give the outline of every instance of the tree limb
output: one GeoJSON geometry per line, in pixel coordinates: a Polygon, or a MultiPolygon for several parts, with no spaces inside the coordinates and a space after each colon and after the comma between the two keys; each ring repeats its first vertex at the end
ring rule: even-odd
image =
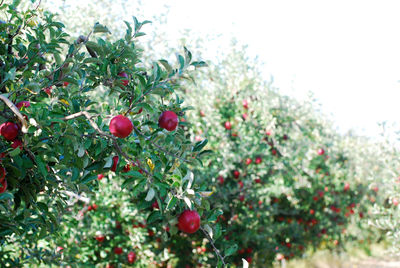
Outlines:
{"type": "Polygon", "coordinates": [[[200,227],[201,230],[209,241],[213,248],[213,249],[217,256],[221,261],[223,265],[223,267],[226,267],[226,262],[225,264],[224,258],[220,253],[218,249],[215,245],[213,240],[210,236],[208,232],[201,226],[200,227]]]}
{"type": "Polygon", "coordinates": [[[2,100],[12,111],[18,118],[22,125],[22,129],[21,129],[23,133],[27,133],[28,125],[28,124],[24,117],[19,111],[19,110],[6,96],[2,95],[0,95],[0,100],[2,100]]]}

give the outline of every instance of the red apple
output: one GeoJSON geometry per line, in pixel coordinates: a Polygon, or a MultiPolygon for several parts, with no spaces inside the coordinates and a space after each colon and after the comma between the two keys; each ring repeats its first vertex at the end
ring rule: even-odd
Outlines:
{"type": "Polygon", "coordinates": [[[118,255],[122,254],[123,253],[123,249],[120,247],[115,247],[114,249],[114,253],[118,255]]]}
{"type": "Polygon", "coordinates": [[[157,201],[155,200],[152,204],[152,208],[155,209],[159,209],[159,206],[157,201]]]}
{"type": "Polygon", "coordinates": [[[250,165],[252,163],[252,159],[251,158],[247,158],[245,162],[247,164],[245,165],[250,165]]]}
{"type": "Polygon", "coordinates": [[[239,198],[240,201],[243,202],[245,198],[245,196],[244,195],[240,195],[239,198]]]}
{"type": "Polygon", "coordinates": [[[277,155],[277,151],[274,149],[271,150],[272,155],[275,155],[273,156],[277,155]]]}
{"type": "Polygon", "coordinates": [[[171,111],[164,111],[159,118],[159,120],[158,122],[160,127],[169,131],[171,131],[175,130],[179,122],[178,117],[175,112],[171,111]]]}
{"type": "Polygon", "coordinates": [[[238,184],[239,184],[239,188],[243,188],[244,185],[242,181],[239,181],[238,184]]]}
{"type": "Polygon", "coordinates": [[[133,125],[131,121],[126,117],[122,115],[118,115],[114,117],[113,117],[111,121],[110,122],[109,127],[111,134],[117,137],[122,138],[129,136],[133,129],[133,125]]]}
{"type": "Polygon", "coordinates": [[[131,164],[127,163],[129,164],[126,164],[123,168],[123,172],[125,172],[125,173],[131,170],[131,164]]]}
{"type": "Polygon", "coordinates": [[[248,104],[247,100],[243,100],[242,103],[242,104],[244,108],[244,109],[248,109],[248,104]]]}
{"type": "Polygon", "coordinates": [[[16,106],[17,108],[21,110],[22,107],[28,107],[30,106],[30,102],[28,101],[21,101],[17,103],[16,106]]]}
{"type": "Polygon", "coordinates": [[[18,147],[20,148],[21,151],[23,147],[22,145],[22,142],[19,140],[14,140],[11,145],[12,148],[15,149],[18,147]]]}
{"type": "Polygon", "coordinates": [[[317,151],[318,155],[324,155],[325,154],[325,150],[323,148],[319,148],[317,151]]]}
{"type": "Polygon", "coordinates": [[[200,116],[203,117],[205,116],[205,112],[202,110],[200,110],[200,116]]]}
{"type": "Polygon", "coordinates": [[[239,178],[240,174],[240,172],[236,170],[233,172],[233,174],[236,179],[239,178]]]}
{"type": "Polygon", "coordinates": [[[52,86],[49,87],[45,88],[44,89],[45,93],[47,93],[50,98],[52,91],[52,86]]]}
{"type": "Polygon", "coordinates": [[[313,215],[315,214],[315,211],[312,209],[310,209],[310,214],[313,215]]]}
{"type": "Polygon", "coordinates": [[[63,82],[63,86],[66,87],[69,85],[69,82],[63,82]]]}
{"type": "Polygon", "coordinates": [[[7,189],[7,181],[5,178],[4,180],[0,182],[0,194],[5,192],[7,189]]]}
{"type": "Polygon", "coordinates": [[[101,180],[105,177],[104,176],[103,174],[98,174],[97,178],[99,179],[97,180],[101,180]]]}
{"type": "Polygon", "coordinates": [[[224,182],[224,178],[222,176],[218,176],[218,178],[217,178],[220,184],[223,184],[224,182]]]}
{"type": "Polygon", "coordinates": [[[346,182],[344,186],[344,191],[348,191],[350,188],[350,184],[346,182]]]}
{"type": "Polygon", "coordinates": [[[0,133],[5,139],[9,141],[13,141],[17,136],[19,133],[19,126],[16,124],[12,122],[6,122],[0,125],[0,133]]]}
{"type": "Polygon", "coordinates": [[[135,253],[131,251],[131,252],[128,253],[127,258],[129,264],[130,264],[134,263],[136,259],[136,255],[135,253]]]}
{"type": "Polygon", "coordinates": [[[5,179],[6,171],[4,167],[0,166],[0,183],[5,179]]]}
{"type": "Polygon", "coordinates": [[[255,183],[261,183],[261,179],[259,178],[257,178],[253,181],[255,181],[255,183]]]}
{"type": "Polygon", "coordinates": [[[62,251],[64,248],[60,246],[58,246],[57,245],[56,250],[57,253],[62,251]]]}
{"type": "Polygon", "coordinates": [[[262,158],[261,157],[257,157],[255,160],[255,161],[256,164],[260,164],[262,162],[262,158]]]}
{"type": "Polygon", "coordinates": [[[243,120],[247,120],[248,116],[246,113],[243,113],[242,116],[243,120]]]}
{"type": "Polygon", "coordinates": [[[226,130],[231,130],[232,126],[230,122],[228,120],[227,123],[226,121],[224,125],[226,130]]]}
{"type": "Polygon", "coordinates": [[[115,156],[112,158],[113,164],[111,168],[111,171],[115,172],[116,171],[119,159],[119,156],[115,156]]]}
{"type": "Polygon", "coordinates": [[[178,221],[178,226],[179,230],[183,231],[183,232],[191,234],[196,232],[199,229],[200,225],[200,217],[197,211],[191,210],[186,210],[179,216],[178,221]]]}
{"type": "MultiPolygon", "coordinates": [[[[119,75],[118,76],[125,78],[129,78],[128,74],[125,72],[121,72],[117,74],[119,75]]],[[[123,85],[126,86],[128,85],[129,81],[130,80],[122,80],[123,85]]]]}
{"type": "Polygon", "coordinates": [[[101,243],[102,242],[105,240],[105,236],[103,235],[98,235],[100,236],[96,236],[95,239],[99,242],[101,243]]]}

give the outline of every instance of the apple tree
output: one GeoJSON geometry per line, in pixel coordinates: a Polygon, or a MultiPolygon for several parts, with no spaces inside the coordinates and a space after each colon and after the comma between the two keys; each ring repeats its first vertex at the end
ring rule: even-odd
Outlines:
{"type": "MultiPolygon", "coordinates": [[[[142,62],[143,52],[138,43],[138,38],[144,34],[140,29],[150,21],[140,22],[133,16],[133,23],[125,22],[126,33],[123,38],[112,42],[108,40],[109,30],[101,24],[96,23],[91,31],[74,39],[67,34],[62,23],[54,20],[54,14],[39,9],[40,1],[33,4],[33,8],[22,10],[18,9],[19,1],[7,1],[0,6],[0,82],[1,100],[0,129],[1,167],[0,220],[1,260],[2,265],[18,266],[24,261],[41,263],[47,259],[41,256],[55,253],[47,251],[35,242],[57,231],[64,212],[77,200],[83,203],[83,211],[90,211],[90,194],[97,192],[101,186],[98,176],[111,173],[120,179],[109,183],[119,183],[120,190],[130,198],[134,211],[149,223],[175,223],[183,212],[191,209],[197,216],[186,222],[191,226],[190,233],[202,229],[202,237],[208,237],[208,231],[202,227],[204,220],[214,213],[203,202],[205,188],[199,188],[194,182],[189,167],[199,159],[205,141],[192,143],[183,129],[190,126],[180,120],[190,107],[185,107],[178,91],[182,79],[189,78],[191,70],[206,65],[201,61],[193,61],[191,53],[185,48],[183,55],[178,55],[176,64],[172,65],[165,60],[153,62],[142,62]],[[150,203],[157,203],[159,209],[149,212],[140,210],[150,203]]],[[[189,230],[180,226],[184,232],[189,230]]]]}

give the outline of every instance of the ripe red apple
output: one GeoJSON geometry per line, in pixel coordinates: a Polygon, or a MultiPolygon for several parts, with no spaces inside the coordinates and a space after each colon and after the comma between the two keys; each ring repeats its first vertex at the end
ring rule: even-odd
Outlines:
{"type": "Polygon", "coordinates": [[[318,196],[314,196],[313,199],[314,201],[318,201],[318,196]]]}
{"type": "Polygon", "coordinates": [[[103,174],[98,174],[97,178],[99,179],[97,180],[101,180],[105,177],[104,176],[103,174]]]}
{"type": "Polygon", "coordinates": [[[126,164],[123,168],[123,172],[125,172],[125,173],[131,170],[131,167],[132,165],[128,163],[129,164],[126,164]]]}
{"type": "Polygon", "coordinates": [[[17,136],[19,133],[19,126],[16,124],[12,122],[6,122],[0,125],[0,133],[5,139],[9,141],[13,141],[17,136]]]}
{"type": "Polygon", "coordinates": [[[259,178],[257,178],[253,181],[255,181],[255,183],[261,183],[261,179],[259,178]]]}
{"type": "Polygon", "coordinates": [[[224,178],[222,176],[218,176],[218,178],[217,178],[220,184],[223,184],[224,182],[224,178]]]}
{"type": "Polygon", "coordinates": [[[100,236],[96,236],[95,239],[99,242],[101,243],[102,242],[105,240],[105,236],[103,235],[98,235],[100,236]]]}
{"type": "Polygon", "coordinates": [[[239,188],[243,188],[244,185],[242,181],[240,181],[238,182],[239,188]]]}
{"type": "Polygon", "coordinates": [[[250,265],[252,262],[252,257],[247,257],[246,260],[250,265]]]}
{"type": "Polygon", "coordinates": [[[373,191],[378,192],[379,188],[376,186],[372,188],[373,191]]]}
{"type": "Polygon", "coordinates": [[[158,122],[160,127],[165,129],[169,131],[171,131],[175,130],[179,122],[178,117],[175,112],[171,111],[164,111],[159,118],[159,120],[158,122]]]}
{"type": "Polygon", "coordinates": [[[136,258],[136,254],[132,251],[128,253],[127,257],[128,263],[132,264],[133,263],[135,262],[136,258]]]}
{"type": "Polygon", "coordinates": [[[350,190],[350,184],[346,182],[344,186],[344,191],[346,191],[350,190]]]}
{"type": "Polygon", "coordinates": [[[202,110],[200,110],[200,116],[203,117],[205,116],[205,112],[202,110]]]}
{"type": "Polygon", "coordinates": [[[250,165],[252,163],[252,159],[251,158],[247,158],[245,163],[247,164],[245,165],[250,165]]]}
{"type": "Polygon", "coordinates": [[[271,150],[272,155],[275,155],[273,156],[277,155],[277,151],[274,149],[271,150]]]}
{"type": "Polygon", "coordinates": [[[115,156],[112,158],[113,164],[111,168],[111,171],[115,172],[116,171],[119,159],[119,156],[115,156]]]}
{"type": "Polygon", "coordinates": [[[97,210],[98,206],[98,205],[94,203],[92,206],[93,210],[97,210]]]}
{"type": "Polygon", "coordinates": [[[22,107],[28,107],[30,106],[30,102],[28,101],[21,101],[17,103],[16,106],[17,108],[21,110],[22,107]]]}
{"type": "Polygon", "coordinates": [[[66,87],[69,85],[69,82],[63,82],[63,86],[66,87]]]}
{"type": "Polygon", "coordinates": [[[233,174],[236,179],[239,178],[240,174],[240,172],[236,170],[233,172],[233,174]]]}
{"type": "Polygon", "coordinates": [[[271,131],[266,131],[266,135],[269,136],[271,136],[271,131]]]}
{"type": "Polygon", "coordinates": [[[248,116],[246,113],[243,113],[242,116],[243,120],[247,120],[248,116]]]}
{"type": "Polygon", "coordinates": [[[224,125],[226,130],[231,130],[232,126],[230,122],[228,120],[227,123],[226,121],[224,125]]]}
{"type": "MultiPolygon", "coordinates": [[[[125,78],[129,78],[128,74],[125,72],[121,72],[117,74],[119,75],[118,76],[125,78]]],[[[128,85],[129,81],[130,80],[122,80],[123,85],[126,86],[128,85]]]]}
{"type": "Polygon", "coordinates": [[[129,136],[133,129],[133,125],[131,121],[126,117],[122,115],[118,115],[114,117],[113,117],[109,125],[110,132],[115,136],[120,138],[124,138],[128,136],[129,136]]]}
{"type": "Polygon", "coordinates": [[[0,194],[5,192],[7,189],[7,181],[5,178],[4,180],[0,182],[0,194]]]}
{"type": "Polygon", "coordinates": [[[20,148],[21,151],[23,147],[22,145],[22,142],[19,140],[14,140],[11,145],[12,148],[15,149],[18,147],[20,148]]]}
{"type": "Polygon", "coordinates": [[[44,88],[45,93],[47,93],[50,98],[52,91],[52,86],[51,86],[49,87],[44,88]]]}
{"type": "Polygon", "coordinates": [[[242,104],[244,108],[244,109],[248,109],[248,104],[247,100],[243,100],[242,103],[242,104]]]}
{"type": "Polygon", "coordinates": [[[115,247],[114,249],[114,253],[118,255],[122,254],[123,253],[123,249],[120,247],[115,247]]]}
{"type": "Polygon", "coordinates": [[[0,166],[0,183],[5,179],[6,171],[4,167],[0,166]]]}
{"type": "Polygon", "coordinates": [[[239,198],[240,201],[243,202],[245,198],[245,196],[244,195],[240,195],[239,198]]]}
{"type": "Polygon", "coordinates": [[[285,133],[283,136],[283,140],[286,140],[284,141],[288,140],[288,137],[285,133]]]}
{"type": "Polygon", "coordinates": [[[310,214],[313,215],[315,214],[315,211],[312,209],[310,209],[310,214]]]}
{"type": "Polygon", "coordinates": [[[152,208],[155,209],[159,209],[159,206],[157,201],[155,200],[152,204],[152,208]]]}
{"type": "Polygon", "coordinates": [[[186,210],[179,216],[178,221],[178,226],[179,230],[183,231],[183,232],[191,234],[196,232],[199,229],[200,225],[200,217],[197,211],[191,210],[186,210]]]}
{"type": "Polygon", "coordinates": [[[317,151],[318,155],[324,155],[325,154],[325,150],[323,148],[319,148],[317,151]]]}
{"type": "Polygon", "coordinates": [[[262,162],[262,158],[261,157],[257,157],[255,160],[255,161],[256,164],[260,164],[262,162]]]}

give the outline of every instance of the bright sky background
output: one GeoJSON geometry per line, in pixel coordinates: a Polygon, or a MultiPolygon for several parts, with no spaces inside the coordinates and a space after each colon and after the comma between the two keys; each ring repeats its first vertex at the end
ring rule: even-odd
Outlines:
{"type": "Polygon", "coordinates": [[[161,3],[170,5],[170,14],[167,21],[172,35],[177,34],[177,29],[189,28],[200,35],[224,33],[220,43],[234,35],[240,42],[248,44],[251,55],[257,55],[265,64],[264,72],[267,80],[272,75],[274,79],[274,85],[287,94],[302,98],[310,90],[321,104],[321,108],[325,113],[329,114],[343,132],[354,127],[361,133],[376,137],[378,130],[376,122],[386,120],[393,122],[400,122],[400,36],[400,1],[377,0],[373,1],[341,0],[330,1],[318,0],[256,0],[241,1],[225,0],[173,0],[167,1],[145,0],[145,5],[156,14],[164,9],[161,3]]]}

